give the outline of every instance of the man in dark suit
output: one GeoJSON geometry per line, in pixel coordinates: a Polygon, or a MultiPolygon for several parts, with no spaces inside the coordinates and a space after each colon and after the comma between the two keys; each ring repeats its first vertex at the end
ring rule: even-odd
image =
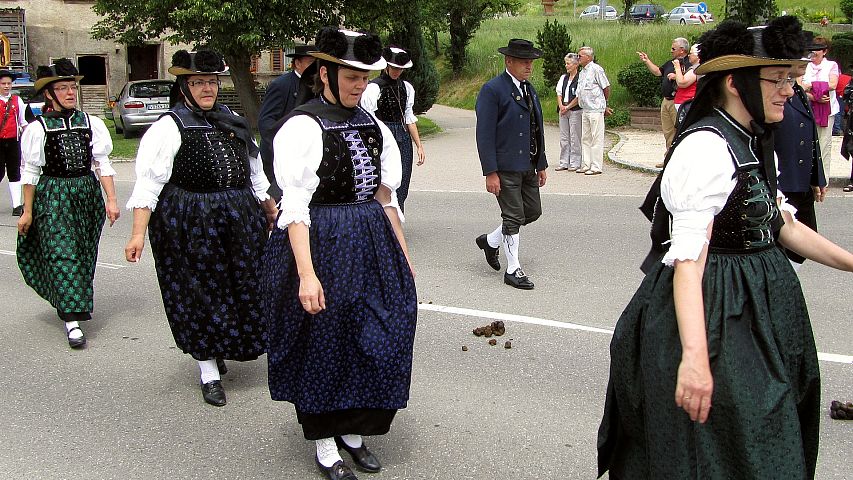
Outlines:
{"type": "MultiPolygon", "coordinates": [[[[796,81],[793,86],[794,94],[785,103],[783,120],[774,133],[774,149],[778,157],[779,172],[778,181],[778,189],[785,194],[788,203],[796,208],[796,219],[817,232],[815,202],[822,202],[826,192],[827,180],[823,166],[819,141],[815,120],[806,93],[796,81]]],[[[785,251],[795,270],[799,270],[805,258],[789,250],[785,251]]],[[[792,69],[791,75],[799,79],[804,74],[806,65],[792,69]]]]}
{"type": "Polygon", "coordinates": [[[542,56],[542,51],[535,48],[531,42],[523,39],[510,39],[508,46],[497,49],[505,58],[506,71],[486,83],[480,90],[476,103],[476,139],[479,156],[488,192],[496,195],[502,218],[502,224],[490,234],[479,235],[476,240],[477,246],[484,251],[488,263],[494,270],[500,270],[499,249],[501,244],[508,263],[503,277],[505,283],[519,289],[533,289],[534,285],[521,269],[519,258],[519,227],[533,222],[542,214],[539,188],[545,185],[547,176],[541,105],[537,93],[528,80],[532,72],[532,62],[542,56]]]}
{"type": "Polygon", "coordinates": [[[265,173],[271,184],[268,193],[278,201],[281,196],[281,190],[276,183],[273,167],[273,152],[272,143],[281,119],[297,106],[301,77],[304,71],[314,62],[314,57],[308,54],[316,48],[312,45],[297,45],[294,52],[285,56],[291,58],[291,71],[273,80],[267,88],[258,119],[258,126],[261,137],[261,144],[260,149],[265,173]]]}

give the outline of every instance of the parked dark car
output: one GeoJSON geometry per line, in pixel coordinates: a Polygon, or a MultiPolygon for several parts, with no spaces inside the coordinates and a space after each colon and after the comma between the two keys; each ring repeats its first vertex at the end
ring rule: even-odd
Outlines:
{"type": "Polygon", "coordinates": [[[128,82],[123,88],[118,96],[110,98],[112,105],[111,110],[107,113],[107,118],[113,118],[116,133],[123,133],[126,138],[130,138],[135,134],[143,130],[152,124],[165,112],[169,109],[169,95],[174,82],[170,80],[141,80],[128,82]]]}
{"type": "Polygon", "coordinates": [[[630,9],[626,15],[626,20],[637,22],[653,22],[666,12],[662,6],[654,4],[635,4],[630,9]]]}

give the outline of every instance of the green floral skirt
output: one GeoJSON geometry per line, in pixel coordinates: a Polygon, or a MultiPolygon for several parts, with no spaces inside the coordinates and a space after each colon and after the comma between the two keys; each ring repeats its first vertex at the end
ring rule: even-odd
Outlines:
{"type": "Polygon", "coordinates": [[[26,283],[53,306],[59,313],[93,312],[93,283],[99,240],[105,219],[105,207],[99,183],[93,174],[81,177],[65,178],[42,176],[36,188],[33,209],[33,221],[26,237],[19,234],[17,244],[18,265],[26,283]]]}
{"type": "Polygon", "coordinates": [[[612,338],[610,375],[604,415],[599,432],[599,475],[610,470],[610,479],[813,479],[818,449],[820,381],[817,354],[807,309],[798,278],[781,249],[773,247],[754,253],[729,254],[709,253],[703,278],[703,289],[709,354],[714,384],[711,413],[706,424],[692,422],[686,412],[675,404],[676,376],[682,353],[673,300],[673,269],[659,263],[646,277],[619,320],[612,338]]]}

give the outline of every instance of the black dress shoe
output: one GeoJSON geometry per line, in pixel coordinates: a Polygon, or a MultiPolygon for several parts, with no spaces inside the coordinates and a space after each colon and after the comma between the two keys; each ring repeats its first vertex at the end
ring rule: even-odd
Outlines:
{"type": "Polygon", "coordinates": [[[201,385],[203,397],[206,403],[215,406],[222,406],[226,405],[226,397],[225,392],[220,380],[215,380],[201,385]]]}
{"type": "Polygon", "coordinates": [[[377,458],[371,453],[363,443],[361,447],[355,448],[349,446],[339,437],[335,437],[335,441],[338,447],[346,451],[352,458],[358,468],[368,473],[378,473],[381,469],[381,465],[377,458]]]}
{"type": "Polygon", "coordinates": [[[72,349],[77,349],[81,348],[86,345],[86,340],[85,335],[79,327],[74,327],[67,332],[67,338],[69,345],[72,349]],[[82,335],[78,338],[73,338],[69,335],[76,330],[79,330],[82,335]]]}
{"type": "Polygon", "coordinates": [[[508,273],[504,273],[504,283],[513,287],[524,290],[532,290],[534,287],[534,285],[524,273],[521,268],[517,268],[512,274],[508,273]]]}
{"type": "Polygon", "coordinates": [[[475,241],[478,247],[484,251],[485,257],[487,262],[493,269],[497,271],[501,269],[499,258],[499,248],[493,247],[490,246],[487,240],[487,235],[484,234],[477,237],[475,241]]]}
{"type": "Polygon", "coordinates": [[[23,206],[13,207],[12,214],[14,216],[22,216],[23,212],[23,206]]]}
{"type": "Polygon", "coordinates": [[[227,365],[225,363],[224,359],[220,358],[216,358],[216,362],[219,373],[222,375],[226,374],[228,371],[227,365]]]}
{"type": "Polygon", "coordinates": [[[319,468],[327,475],[330,480],[358,480],[356,476],[349,467],[348,467],[341,461],[337,461],[330,467],[323,466],[315,456],[315,461],[319,468]]]}

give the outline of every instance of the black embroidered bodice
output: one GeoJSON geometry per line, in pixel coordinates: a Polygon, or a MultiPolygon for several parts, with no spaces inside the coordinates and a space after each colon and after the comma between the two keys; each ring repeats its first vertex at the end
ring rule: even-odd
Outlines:
{"type": "Polygon", "coordinates": [[[393,80],[384,73],[372,81],[380,87],[380,93],[375,114],[382,122],[405,123],[404,119],[407,101],[407,92],[405,87],[405,83],[401,80],[393,80]]]}
{"type": "Polygon", "coordinates": [[[319,184],[312,197],[311,204],[320,205],[348,204],[359,203],[373,199],[381,183],[380,158],[383,146],[382,132],[372,116],[360,107],[356,107],[347,118],[331,118],[323,113],[335,108],[338,113],[347,110],[329,105],[319,99],[297,108],[297,114],[308,114],[317,121],[323,132],[323,157],[316,173],[319,178],[319,184]]]}
{"type": "Polygon", "coordinates": [[[93,160],[92,143],[92,132],[88,114],[75,110],[70,115],[50,114],[37,117],[45,131],[45,164],[42,169],[43,175],[66,178],[79,177],[90,173],[93,160]]]}
{"type": "Polygon", "coordinates": [[[192,111],[183,104],[178,104],[167,114],[173,118],[181,133],[181,145],[175,157],[169,182],[185,190],[196,192],[213,192],[246,187],[249,183],[249,170],[247,149],[245,144],[231,132],[227,132],[215,126],[202,116],[192,111]]]}

